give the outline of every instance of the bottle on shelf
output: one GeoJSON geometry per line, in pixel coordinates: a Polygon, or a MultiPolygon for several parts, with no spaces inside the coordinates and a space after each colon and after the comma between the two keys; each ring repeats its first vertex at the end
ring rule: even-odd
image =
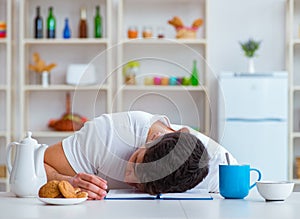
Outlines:
{"type": "Polygon", "coordinates": [[[67,39],[71,38],[71,30],[70,30],[68,18],[65,19],[65,24],[63,32],[63,38],[67,39]]]}
{"type": "Polygon", "coordinates": [[[103,33],[102,32],[102,17],[100,11],[100,6],[96,6],[96,14],[94,18],[94,37],[97,38],[102,38],[103,33]]]}
{"type": "Polygon", "coordinates": [[[81,8],[81,16],[79,26],[79,38],[87,38],[87,25],[86,16],[87,18],[86,12],[86,8],[81,8]]]}
{"type": "Polygon", "coordinates": [[[47,20],[47,38],[55,38],[56,36],[55,31],[56,33],[56,20],[53,14],[53,7],[49,7],[49,12],[47,20]]]}
{"type": "Polygon", "coordinates": [[[34,26],[34,37],[37,38],[43,38],[43,19],[40,14],[40,6],[37,6],[36,9],[36,14],[34,26]]]}
{"type": "Polygon", "coordinates": [[[199,79],[197,66],[197,62],[195,59],[193,62],[193,67],[191,76],[190,81],[191,85],[196,86],[200,85],[199,84],[199,79]]]}

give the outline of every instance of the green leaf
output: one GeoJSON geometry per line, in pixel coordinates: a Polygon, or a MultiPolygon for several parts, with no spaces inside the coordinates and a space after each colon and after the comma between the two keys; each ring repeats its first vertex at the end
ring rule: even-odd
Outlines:
{"type": "Polygon", "coordinates": [[[259,48],[261,41],[256,41],[250,38],[248,41],[244,42],[240,42],[241,47],[244,52],[245,56],[251,58],[249,57],[253,57],[255,54],[255,53],[259,48]]]}

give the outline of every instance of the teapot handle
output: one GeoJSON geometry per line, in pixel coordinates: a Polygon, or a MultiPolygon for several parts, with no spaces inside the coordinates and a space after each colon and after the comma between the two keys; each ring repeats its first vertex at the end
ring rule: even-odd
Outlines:
{"type": "Polygon", "coordinates": [[[7,149],[6,158],[6,162],[9,174],[10,172],[11,174],[12,169],[11,154],[12,146],[20,144],[17,142],[13,142],[9,144],[7,149]]]}

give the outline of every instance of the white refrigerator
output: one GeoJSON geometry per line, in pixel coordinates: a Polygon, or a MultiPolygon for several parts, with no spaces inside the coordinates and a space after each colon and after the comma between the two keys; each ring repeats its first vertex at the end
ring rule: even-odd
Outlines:
{"type": "Polygon", "coordinates": [[[261,171],[263,180],[288,180],[288,81],[288,77],[287,72],[259,73],[245,73],[223,72],[219,75],[218,110],[218,130],[219,142],[233,154],[237,159],[239,163],[247,163],[261,171]]]}

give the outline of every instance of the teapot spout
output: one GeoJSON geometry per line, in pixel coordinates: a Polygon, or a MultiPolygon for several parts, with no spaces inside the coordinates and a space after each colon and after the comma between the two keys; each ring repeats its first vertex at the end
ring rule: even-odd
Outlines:
{"type": "Polygon", "coordinates": [[[46,174],[44,164],[44,155],[46,148],[47,150],[47,146],[46,144],[42,144],[36,149],[35,158],[35,168],[36,176],[39,178],[46,178],[46,174]]]}

